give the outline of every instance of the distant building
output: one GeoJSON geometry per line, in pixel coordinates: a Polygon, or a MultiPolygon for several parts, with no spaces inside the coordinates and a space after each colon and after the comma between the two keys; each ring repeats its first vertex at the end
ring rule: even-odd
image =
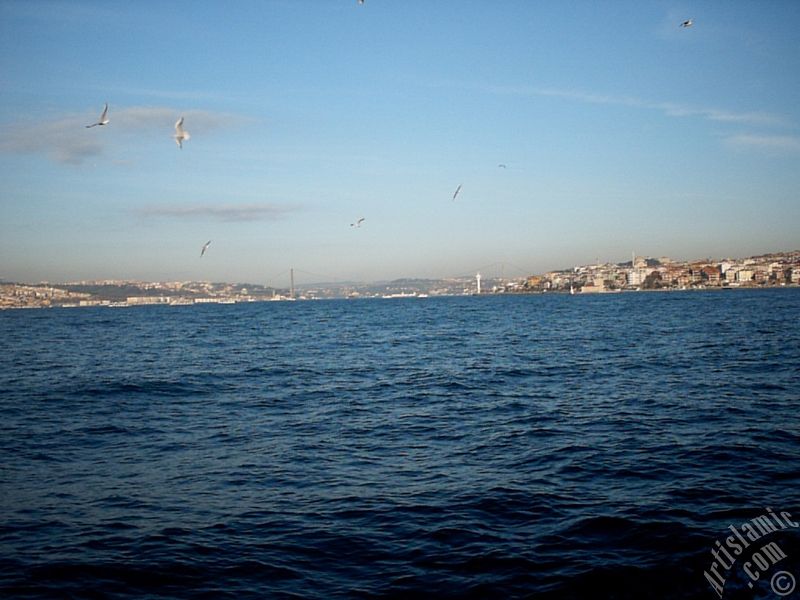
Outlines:
{"type": "Polygon", "coordinates": [[[542,285],[543,277],[534,275],[527,278],[526,283],[527,287],[532,288],[538,287],[542,285]]]}
{"type": "Polygon", "coordinates": [[[701,273],[706,282],[710,285],[717,285],[717,286],[721,284],[721,269],[717,266],[706,266],[701,269],[701,273]]]}
{"type": "Polygon", "coordinates": [[[662,280],[665,285],[669,286],[684,285],[679,283],[680,278],[686,274],[686,269],[680,265],[668,265],[662,273],[662,280]]]}
{"type": "Polygon", "coordinates": [[[634,269],[630,270],[627,275],[627,284],[630,286],[639,286],[643,284],[649,273],[648,269],[639,267],[634,269]]]}
{"type": "Polygon", "coordinates": [[[603,279],[595,279],[592,283],[585,285],[581,288],[581,293],[597,293],[606,291],[605,285],[603,279]]]}

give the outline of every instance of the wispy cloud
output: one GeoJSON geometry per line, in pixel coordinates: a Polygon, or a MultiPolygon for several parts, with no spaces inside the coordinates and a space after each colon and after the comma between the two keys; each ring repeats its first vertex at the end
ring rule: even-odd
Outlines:
{"type": "Polygon", "coordinates": [[[73,113],[37,120],[32,118],[5,126],[0,131],[0,152],[8,154],[41,154],[59,163],[71,165],[81,165],[86,159],[100,156],[116,133],[149,136],[161,131],[171,134],[175,122],[179,116],[185,116],[187,128],[194,134],[204,134],[213,130],[241,125],[246,119],[237,115],[201,110],[184,110],[168,107],[137,106],[129,107],[117,107],[112,104],[109,108],[110,125],[103,128],[86,129],[85,125],[95,122],[102,108],[99,104],[94,112],[73,113]]]}
{"type": "Polygon", "coordinates": [[[697,108],[671,103],[654,103],[643,105],[647,108],[651,108],[663,111],[664,115],[675,117],[699,117],[713,121],[755,125],[784,126],[788,124],[784,118],[764,112],[739,112],[710,108],[697,108]]]}
{"type": "Polygon", "coordinates": [[[734,147],[745,148],[753,148],[765,150],[792,151],[800,151],[800,137],[784,135],[766,135],[740,134],[727,137],[726,142],[734,147]]]}
{"type": "Polygon", "coordinates": [[[200,101],[217,102],[239,97],[229,91],[221,92],[214,92],[204,89],[184,89],[150,88],[119,85],[115,86],[105,82],[101,85],[86,86],[88,90],[92,90],[101,95],[107,94],[111,97],[121,97],[150,98],[160,102],[171,101],[182,101],[196,103],[200,101]]]}
{"type": "Polygon", "coordinates": [[[63,118],[42,122],[31,122],[23,124],[16,124],[3,130],[0,134],[0,152],[8,154],[42,154],[57,162],[72,165],[79,165],[87,159],[103,154],[104,141],[97,135],[89,136],[77,118],[63,118]]]}
{"type": "Polygon", "coordinates": [[[183,116],[186,120],[186,127],[197,133],[203,133],[217,129],[240,125],[246,122],[246,118],[228,113],[224,113],[201,110],[185,110],[168,107],[136,106],[123,108],[113,112],[111,116],[115,125],[125,131],[131,132],[151,130],[171,129],[179,116],[183,116]]]}
{"type": "Polygon", "coordinates": [[[666,116],[680,118],[697,117],[713,121],[757,125],[767,125],[776,126],[787,125],[786,120],[780,116],[764,112],[754,111],[740,112],[716,108],[698,107],[672,102],[659,102],[651,101],[634,96],[592,93],[578,90],[567,90],[555,88],[544,88],[525,86],[489,86],[489,92],[544,97],[555,97],[585,103],[622,106],[659,111],[666,116]]]}
{"type": "Polygon", "coordinates": [[[660,102],[648,100],[634,96],[594,93],[585,91],[543,87],[523,86],[470,85],[487,93],[502,94],[524,97],[546,97],[562,99],[579,103],[628,107],[640,110],[657,111],[669,118],[694,118],[716,123],[763,130],[769,128],[770,134],[745,133],[732,135],[723,138],[728,146],[742,149],[767,150],[777,152],[794,152],[800,149],[800,137],[792,134],[796,131],[796,125],[783,116],[763,111],[737,111],[715,107],[701,107],[672,102],[660,102]],[[787,131],[791,133],[774,133],[787,131]]]}
{"type": "Polygon", "coordinates": [[[137,211],[140,216],[151,218],[167,218],[197,220],[209,220],[231,222],[272,221],[278,220],[287,214],[298,209],[296,205],[284,205],[269,203],[258,203],[256,204],[225,204],[215,205],[205,204],[183,205],[167,205],[146,207],[137,211]]]}

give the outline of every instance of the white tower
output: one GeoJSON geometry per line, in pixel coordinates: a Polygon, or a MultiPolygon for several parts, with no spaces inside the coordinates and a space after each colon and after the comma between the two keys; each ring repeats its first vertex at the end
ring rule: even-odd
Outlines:
{"type": "Polygon", "coordinates": [[[476,276],[477,288],[477,294],[480,295],[481,293],[481,274],[479,273],[478,272],[476,276]]]}

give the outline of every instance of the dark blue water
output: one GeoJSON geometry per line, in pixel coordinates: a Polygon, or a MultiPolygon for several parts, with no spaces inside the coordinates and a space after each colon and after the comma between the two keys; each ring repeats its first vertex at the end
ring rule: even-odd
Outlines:
{"type": "MultiPolygon", "coordinates": [[[[759,291],[338,301],[180,307],[65,309],[0,312],[0,596],[27,598],[387,598],[391,597],[494,598],[716,598],[703,573],[711,565],[714,543],[768,508],[800,515],[800,289],[759,291]]],[[[727,575],[725,597],[774,597],[768,577],[781,568],[800,577],[800,528],[770,534],[788,556],[750,587],[739,563],[727,575]]]]}

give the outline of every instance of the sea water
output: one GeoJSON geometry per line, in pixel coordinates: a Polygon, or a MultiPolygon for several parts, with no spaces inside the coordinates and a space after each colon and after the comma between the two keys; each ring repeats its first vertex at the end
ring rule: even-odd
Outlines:
{"type": "MultiPolygon", "coordinates": [[[[716,545],[736,527],[770,509],[800,515],[800,289],[781,290],[468,297],[0,311],[0,596],[27,598],[357,598],[420,597],[529,598],[716,598],[707,577],[716,545]]],[[[741,571],[745,556],[727,571],[719,568],[727,597],[770,597],[770,575],[781,568],[800,577],[800,529],[770,533],[787,556],[756,581],[741,571]]]]}

